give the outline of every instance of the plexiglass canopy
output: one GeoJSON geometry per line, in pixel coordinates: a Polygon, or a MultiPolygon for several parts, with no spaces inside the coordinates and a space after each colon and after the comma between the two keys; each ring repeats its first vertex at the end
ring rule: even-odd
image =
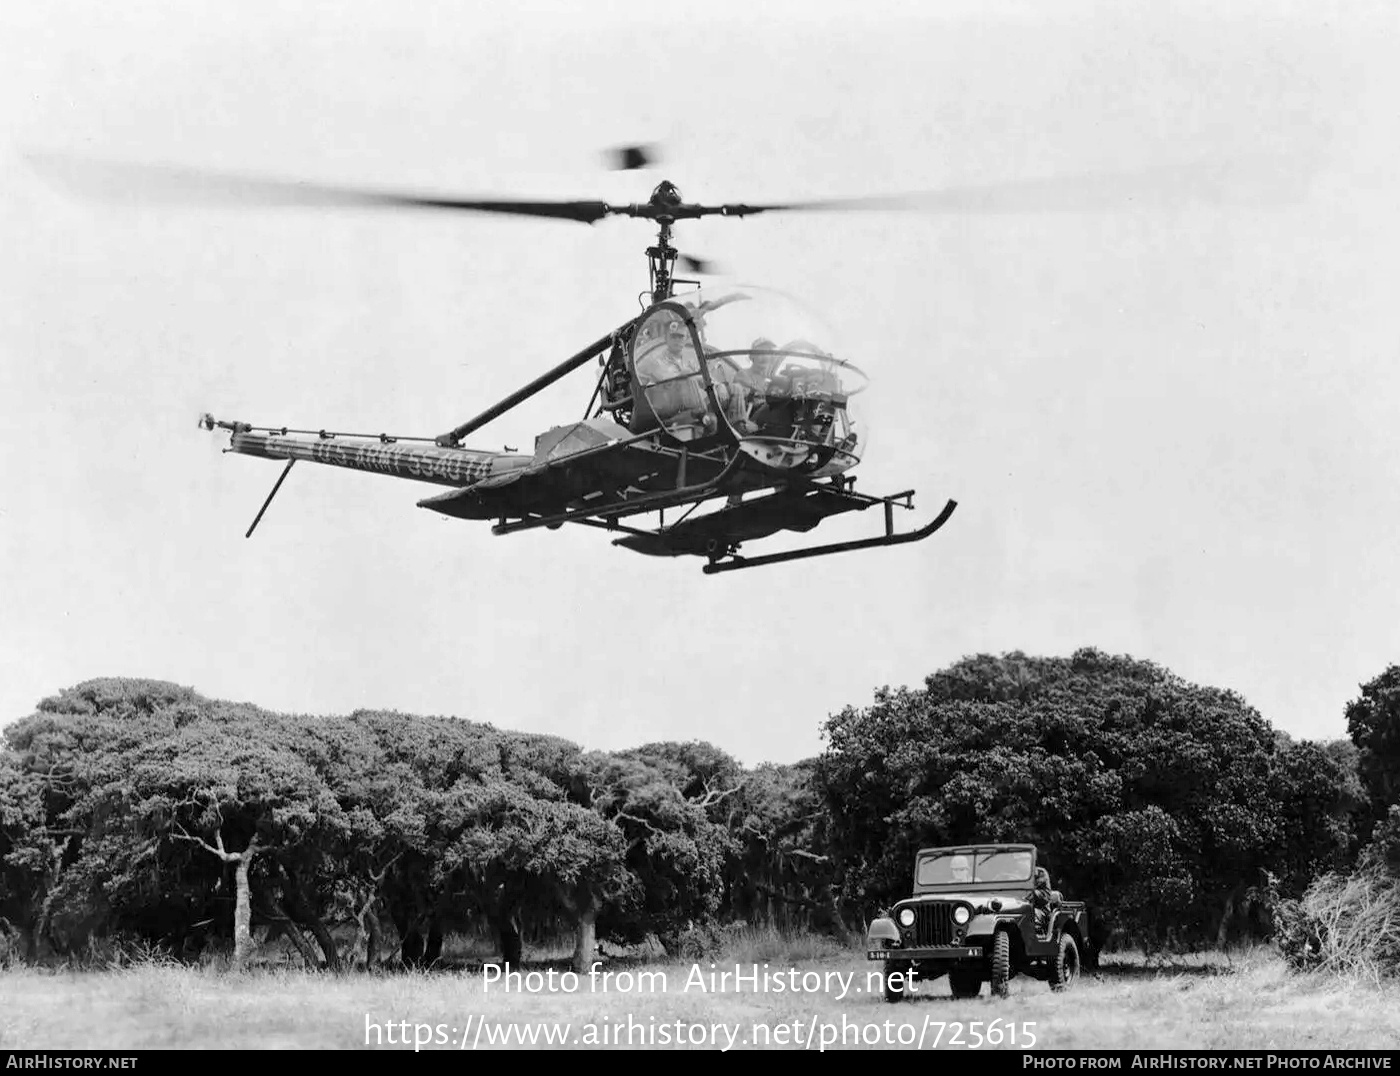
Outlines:
{"type": "Polygon", "coordinates": [[[860,461],[867,431],[854,419],[851,400],[869,384],[864,374],[842,358],[832,333],[815,314],[781,293],[753,286],[719,290],[697,290],[654,305],[644,314],[632,339],[631,358],[637,390],[634,429],[660,427],[677,440],[691,442],[723,437],[737,439],[742,450],[759,463],[776,470],[794,470],[816,477],[841,472],[860,461]]]}

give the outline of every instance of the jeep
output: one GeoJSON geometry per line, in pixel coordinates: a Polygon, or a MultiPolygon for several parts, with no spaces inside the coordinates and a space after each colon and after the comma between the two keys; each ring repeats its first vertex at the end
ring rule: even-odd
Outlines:
{"type": "Polygon", "coordinates": [[[1083,965],[1093,967],[1096,962],[1090,949],[1089,914],[1082,902],[1067,902],[1053,889],[1038,908],[1034,895],[1038,851],[1030,844],[981,844],[920,850],[916,858],[913,894],[870,923],[866,957],[884,963],[883,994],[885,1002],[899,1001],[916,980],[932,981],[946,973],[953,998],[976,998],[987,981],[993,996],[1006,997],[1010,979],[1021,973],[1048,982],[1055,991],[1073,985],[1083,965]]]}

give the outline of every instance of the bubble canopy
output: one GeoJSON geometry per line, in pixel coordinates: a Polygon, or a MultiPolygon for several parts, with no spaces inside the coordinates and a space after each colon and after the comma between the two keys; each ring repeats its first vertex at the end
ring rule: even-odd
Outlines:
{"type": "Polygon", "coordinates": [[[852,400],[868,386],[867,376],[841,356],[835,335],[814,312],[780,292],[755,287],[693,291],[656,304],[644,313],[632,338],[630,356],[636,388],[633,430],[659,427],[678,440],[689,442],[733,438],[750,458],[771,469],[797,471],[816,477],[838,473],[858,463],[865,447],[865,430],[852,411],[852,400]]]}

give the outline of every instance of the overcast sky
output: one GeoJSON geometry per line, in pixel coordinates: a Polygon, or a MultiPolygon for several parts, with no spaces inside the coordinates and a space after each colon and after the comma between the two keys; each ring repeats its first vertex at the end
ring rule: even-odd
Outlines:
{"type": "MultiPolygon", "coordinates": [[[[1336,738],[1358,685],[1400,659],[1400,207],[1399,8],[1376,3],[568,4],[141,2],[4,4],[0,28],[0,722],[26,716],[43,696],[93,676],[152,676],[277,710],[340,714],[362,706],[458,715],[610,749],[661,739],[708,739],[749,764],[818,753],[823,718],[980,651],[1065,655],[1084,645],[1153,660],[1191,680],[1234,690],[1292,735],[1336,738]],[[954,519],[927,543],[707,577],[696,560],[642,558],[585,528],[504,536],[414,506],[439,488],[307,464],[293,472],[251,541],[242,536],[281,468],[221,452],[228,439],[195,428],[199,412],[264,424],[430,436],[464,420],[636,313],[651,233],[643,222],[568,223],[407,212],[115,204],[79,197],[26,163],[33,151],[470,195],[642,200],[663,176],[692,199],[761,201],[1077,177],[1039,212],[809,215],[683,223],[677,245],[823,310],[848,357],[870,373],[870,446],[858,488],[918,491],[916,526],[955,497],[954,519]],[[664,165],[644,173],[606,172],[599,151],[639,140],[662,145],[664,165]]],[[[473,447],[532,446],[536,433],[580,417],[593,385],[581,372],[477,433],[473,447]]],[[[881,522],[861,516],[828,522],[812,538],[862,537],[881,522]]]]}

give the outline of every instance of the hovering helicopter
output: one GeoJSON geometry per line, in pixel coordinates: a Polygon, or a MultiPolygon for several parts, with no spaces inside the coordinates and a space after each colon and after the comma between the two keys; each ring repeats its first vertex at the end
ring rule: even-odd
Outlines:
{"type": "MultiPolygon", "coordinates": [[[[677,266],[704,274],[704,263],[682,256],[670,240],[677,221],[713,215],[738,217],[770,211],[878,205],[871,200],[775,205],[687,203],[673,182],[661,181],[644,203],[621,206],[577,201],[455,200],[250,179],[253,191],[302,203],[391,205],[548,217],[592,223],[614,214],[649,220],[657,224],[656,243],[646,249],[650,279],[640,315],[625,321],[480,414],[435,437],[415,437],[264,426],[201,415],[200,427],[230,433],[229,452],[287,463],[246,534],[250,538],[293,466],[300,460],[444,486],[448,491],[420,499],[417,505],[458,519],[493,521],[493,535],[578,524],[618,533],[613,545],[652,556],[699,556],[710,574],[926,539],[947,522],[957,505],[951,499],[927,525],[899,533],[894,509],[913,510],[914,489],[882,496],[857,491],[850,471],[860,462],[867,439],[856,406],[868,379],[850,360],[826,350],[810,316],[780,293],[754,287],[713,290],[675,276],[677,266]],[[583,419],[539,433],[532,453],[482,451],[462,446],[462,440],[557,380],[595,360],[600,368],[583,419]],[[784,531],[807,533],[832,516],[880,507],[884,530],[867,538],[748,556],[741,547],[784,531]]],[[[646,165],[643,147],[620,150],[624,169],[646,165]]]]}
{"type": "MultiPolygon", "coordinates": [[[[657,241],[646,249],[650,278],[641,311],[472,419],[430,438],[260,426],[201,415],[201,427],[230,433],[229,452],[287,462],[246,534],[251,536],[296,461],[303,460],[449,487],[417,504],[457,519],[492,521],[494,535],[575,523],[616,533],[614,545],[651,556],[700,556],[707,574],[923,540],[945,525],[957,506],[953,499],[924,527],[897,533],[894,509],[913,510],[913,490],[878,496],[856,490],[852,472],[863,456],[868,434],[856,416],[866,377],[850,360],[827,349],[820,334],[777,293],[754,287],[710,290],[675,276],[676,267],[705,276],[705,263],[682,255],[670,242],[676,222],[708,216],[741,217],[774,211],[917,210],[965,213],[1074,212],[1128,206],[1295,201],[1309,170],[1292,160],[1265,156],[945,189],[905,195],[752,205],[691,203],[670,181],[659,182],[646,202],[616,206],[600,201],[465,200],[137,165],[111,165],[31,153],[29,162],[57,178],[82,187],[103,174],[123,189],[287,204],[397,207],[519,215],[594,223],[613,215],[654,221],[657,241]],[[583,419],[541,432],[531,453],[478,451],[462,446],[463,439],[566,375],[597,359],[600,368],[583,419]],[[742,546],[786,531],[807,533],[829,517],[881,507],[884,532],[867,538],[752,556],[742,546]]],[[[650,146],[615,149],[615,168],[631,171],[652,164],[650,146]]]]}

